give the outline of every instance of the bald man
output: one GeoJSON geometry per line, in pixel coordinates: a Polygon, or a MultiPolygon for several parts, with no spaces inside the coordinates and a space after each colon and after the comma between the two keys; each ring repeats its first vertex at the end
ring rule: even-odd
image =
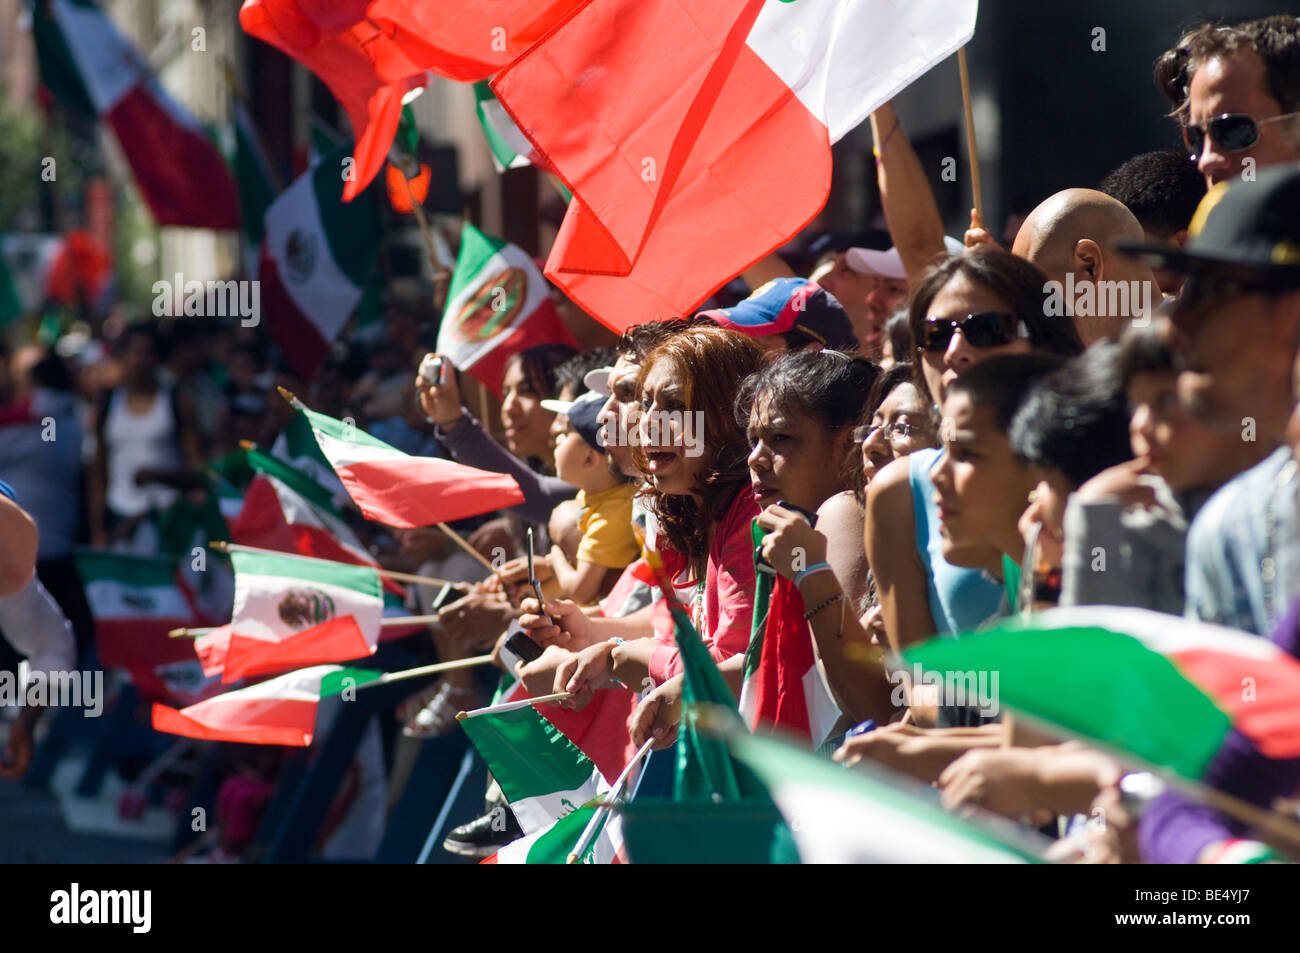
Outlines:
{"type": "Polygon", "coordinates": [[[1031,212],[1017,234],[1011,251],[1039,266],[1049,276],[1047,312],[1072,317],[1077,331],[1085,345],[1101,338],[1116,338],[1132,319],[1146,317],[1161,298],[1151,268],[1120,256],[1110,246],[1115,239],[1144,240],[1144,229],[1125,205],[1101,192],[1088,189],[1068,189],[1050,196],[1031,212]]]}

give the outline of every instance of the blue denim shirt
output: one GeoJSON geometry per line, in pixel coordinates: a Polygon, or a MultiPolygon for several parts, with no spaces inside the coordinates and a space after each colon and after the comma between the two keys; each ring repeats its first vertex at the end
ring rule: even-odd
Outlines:
{"type": "Polygon", "coordinates": [[[1220,488],[1201,509],[1188,530],[1185,576],[1186,588],[1185,615],[1261,635],[1271,634],[1292,599],[1300,579],[1300,548],[1296,522],[1298,482],[1291,449],[1285,445],[1220,488]],[[1266,558],[1274,560],[1275,572],[1271,598],[1262,567],[1266,558]],[[1272,509],[1272,546],[1275,551],[1270,552],[1270,505],[1272,509]]]}

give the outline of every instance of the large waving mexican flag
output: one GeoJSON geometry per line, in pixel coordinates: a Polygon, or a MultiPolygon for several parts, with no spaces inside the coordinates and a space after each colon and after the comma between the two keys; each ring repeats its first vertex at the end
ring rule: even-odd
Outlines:
{"type": "Polygon", "coordinates": [[[831,147],[883,103],[971,38],[975,25],[976,0],[589,0],[493,79],[493,92],[540,157],[553,167],[574,195],[547,263],[546,274],[583,308],[617,332],[639,322],[692,313],[709,294],[800,231],[825,206],[831,183],[831,147]]]}
{"type": "Polygon", "coordinates": [[[41,0],[33,3],[33,32],[43,82],[66,107],[103,121],[113,130],[149,208],[158,224],[236,230],[240,225],[240,199],[232,174],[213,139],[194,117],[168,95],[139,53],[92,0],[41,0]]]}

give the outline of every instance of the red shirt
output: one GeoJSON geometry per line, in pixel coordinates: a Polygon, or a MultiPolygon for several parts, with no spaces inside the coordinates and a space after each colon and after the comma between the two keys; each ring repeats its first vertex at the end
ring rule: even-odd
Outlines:
{"type": "MultiPolygon", "coordinates": [[[[748,487],[742,487],[715,528],[707,563],[703,604],[703,623],[700,634],[713,659],[718,662],[745,651],[750,639],[755,583],[751,522],[759,513],[757,502],[748,487]]],[[[658,685],[682,672],[679,652],[672,634],[671,625],[663,625],[657,614],[654,639],[658,643],[651,656],[648,672],[658,685]]]]}

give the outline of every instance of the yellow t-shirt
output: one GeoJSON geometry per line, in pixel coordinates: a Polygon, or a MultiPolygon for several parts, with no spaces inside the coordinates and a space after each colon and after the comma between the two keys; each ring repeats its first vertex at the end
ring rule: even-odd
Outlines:
{"type": "Polygon", "coordinates": [[[577,497],[580,507],[579,528],[582,535],[577,552],[577,559],[609,568],[623,569],[640,555],[640,547],[633,528],[632,509],[635,486],[629,482],[589,496],[580,490],[577,497]]]}

